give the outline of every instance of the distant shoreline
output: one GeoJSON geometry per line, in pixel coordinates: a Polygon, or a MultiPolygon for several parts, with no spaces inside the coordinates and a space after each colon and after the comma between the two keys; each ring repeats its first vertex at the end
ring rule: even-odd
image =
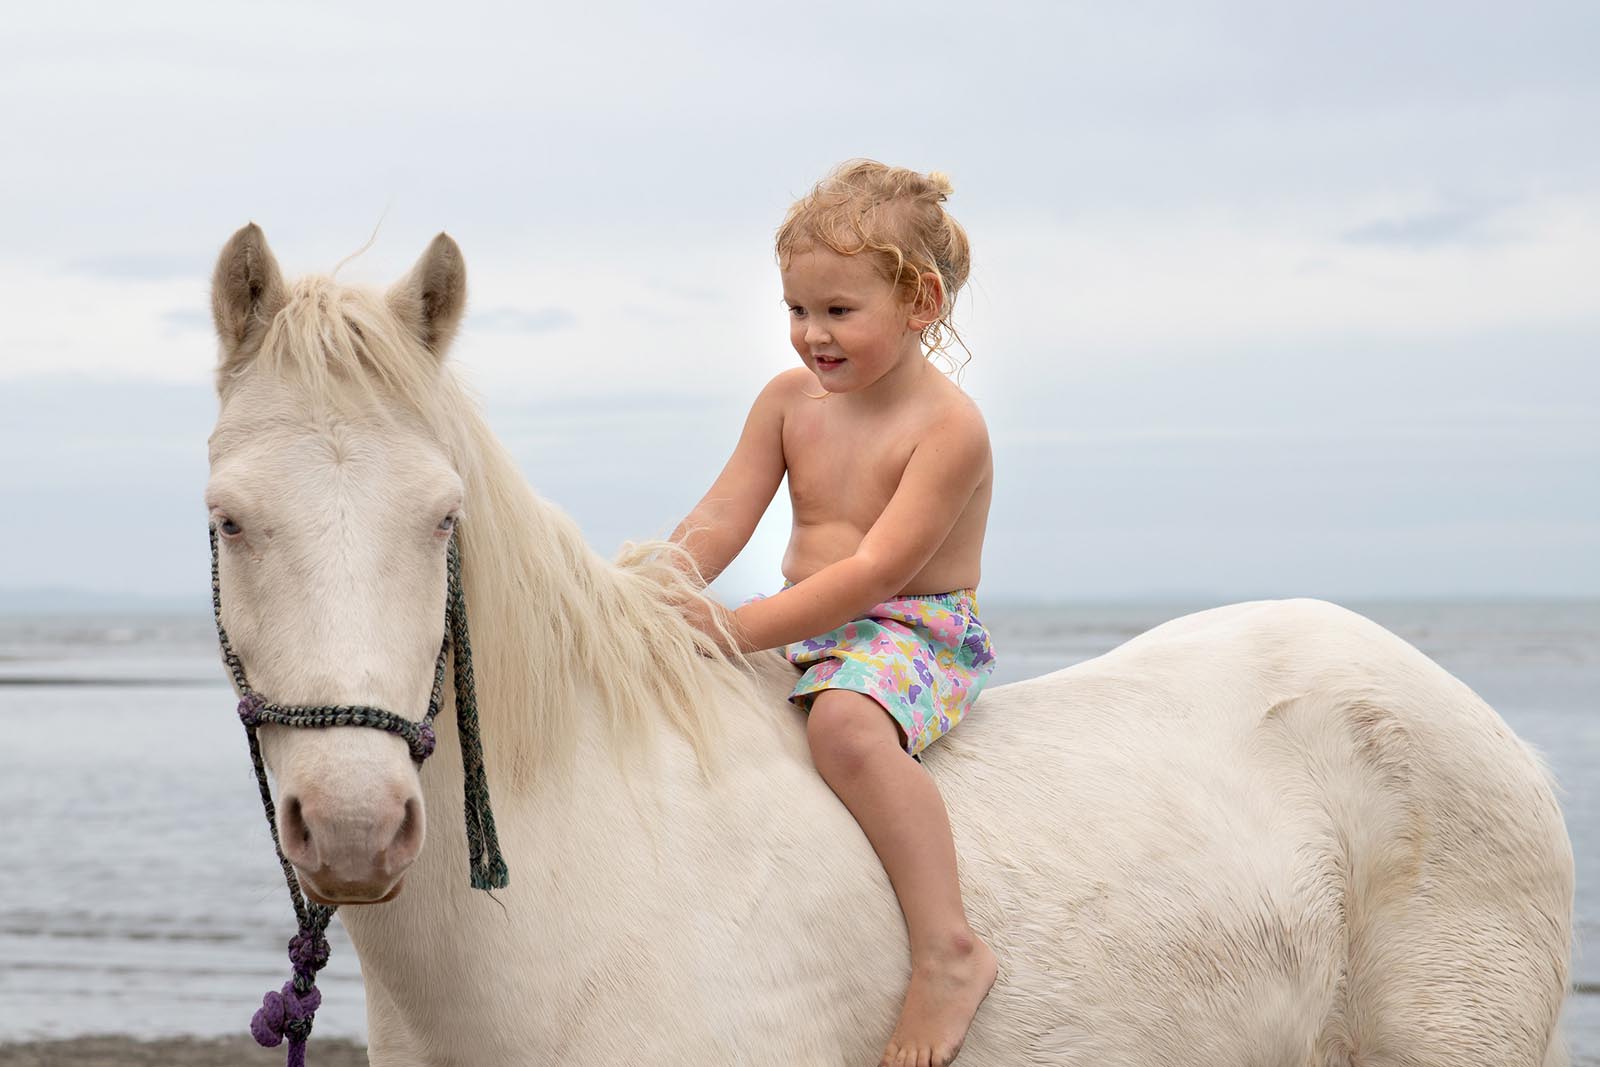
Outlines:
{"type": "Polygon", "coordinates": [[[34,676],[0,676],[0,687],[78,687],[82,688],[125,687],[212,687],[225,683],[225,678],[201,679],[190,677],[114,677],[54,676],[38,675],[34,676]]]}
{"type": "MultiPolygon", "coordinates": [[[[183,1037],[145,1040],[121,1035],[101,1035],[97,1036],[0,1044],[0,1067],[280,1067],[284,1061],[285,1048],[261,1048],[249,1037],[214,1039],[183,1037]]],[[[352,1041],[312,1036],[308,1049],[308,1060],[320,1067],[368,1067],[367,1048],[352,1041]]]]}

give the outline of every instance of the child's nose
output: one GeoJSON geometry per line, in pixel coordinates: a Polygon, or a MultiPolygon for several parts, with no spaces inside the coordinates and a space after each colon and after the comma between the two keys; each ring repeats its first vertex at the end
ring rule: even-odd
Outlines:
{"type": "Polygon", "coordinates": [[[808,344],[825,344],[831,339],[828,331],[815,321],[808,323],[805,337],[808,344]]]}

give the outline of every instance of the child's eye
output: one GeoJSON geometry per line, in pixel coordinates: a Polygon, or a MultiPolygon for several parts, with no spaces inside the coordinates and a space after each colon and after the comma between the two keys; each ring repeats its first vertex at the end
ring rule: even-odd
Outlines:
{"type": "Polygon", "coordinates": [[[835,306],[829,308],[829,314],[835,316],[841,316],[849,311],[849,308],[835,306]]]}
{"type": "Polygon", "coordinates": [[[788,309],[791,314],[795,317],[804,317],[805,311],[803,307],[790,305],[788,309]]]}

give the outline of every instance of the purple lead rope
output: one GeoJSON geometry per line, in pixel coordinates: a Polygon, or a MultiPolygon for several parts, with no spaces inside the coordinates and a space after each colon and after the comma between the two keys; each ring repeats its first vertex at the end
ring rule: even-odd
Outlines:
{"type": "Polygon", "coordinates": [[[266,702],[257,694],[248,691],[238,704],[239,717],[244,724],[269,827],[298,920],[298,932],[288,943],[288,954],[294,976],[279,990],[266,993],[249,1026],[253,1036],[260,1046],[274,1048],[288,1039],[286,1067],[306,1067],[306,1047],[322,996],[315,983],[317,973],[327,964],[331,949],[324,933],[336,909],[307,900],[278,841],[275,815],[256,733],[266,702]]]}
{"type": "MultiPolygon", "coordinates": [[[[262,1047],[275,1047],[288,1038],[286,1067],[305,1067],[307,1042],[311,1031],[315,1012],[321,1003],[321,994],[315,984],[316,973],[327,963],[330,951],[324,931],[313,926],[302,925],[298,934],[289,942],[289,957],[294,969],[294,977],[279,990],[265,994],[262,1007],[254,1014],[250,1026],[253,1037],[262,1047]]],[[[331,909],[326,909],[326,916],[331,916],[331,909]]]]}

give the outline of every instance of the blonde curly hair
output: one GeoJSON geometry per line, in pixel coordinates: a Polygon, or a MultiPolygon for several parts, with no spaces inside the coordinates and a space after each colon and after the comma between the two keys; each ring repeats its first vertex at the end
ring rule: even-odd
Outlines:
{"type": "Polygon", "coordinates": [[[780,268],[786,268],[793,256],[819,245],[841,255],[869,254],[882,277],[896,287],[908,304],[922,299],[926,273],[938,274],[944,288],[937,318],[924,328],[921,339],[929,357],[941,360],[954,371],[972,358],[951,319],[956,297],[970,272],[970,248],[965,230],[941,207],[953,191],[949,178],[941,172],[921,173],[867,159],[855,159],[840,165],[790,208],[776,235],[776,253],[780,268]],[[959,365],[949,356],[951,345],[959,345],[967,355],[959,365]]]}

